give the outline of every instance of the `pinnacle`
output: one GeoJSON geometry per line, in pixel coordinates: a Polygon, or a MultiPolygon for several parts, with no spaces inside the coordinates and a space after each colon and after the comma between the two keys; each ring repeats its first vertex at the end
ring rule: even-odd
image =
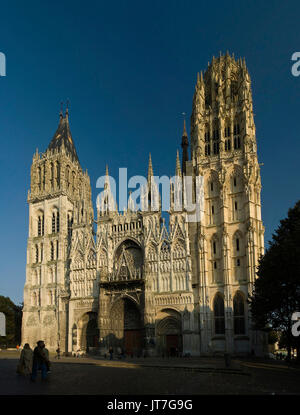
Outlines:
{"type": "Polygon", "coordinates": [[[176,167],[175,176],[179,176],[181,177],[182,175],[180,163],[179,151],[177,149],[176,165],[176,167]]]}
{"type": "Polygon", "coordinates": [[[187,137],[186,124],[185,118],[184,120],[183,135],[185,137],[187,137]]]}
{"type": "Polygon", "coordinates": [[[152,164],[151,153],[149,153],[149,157],[148,170],[148,185],[152,184],[151,183],[151,178],[153,175],[153,169],[152,164]]]}

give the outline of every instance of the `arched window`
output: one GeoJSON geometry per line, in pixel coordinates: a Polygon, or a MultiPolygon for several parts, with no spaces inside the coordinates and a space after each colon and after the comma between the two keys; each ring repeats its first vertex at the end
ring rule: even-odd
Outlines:
{"type": "Polygon", "coordinates": [[[209,156],[211,152],[210,149],[210,144],[206,144],[205,147],[205,155],[208,156],[209,156]]]}
{"type": "Polygon", "coordinates": [[[236,121],[234,125],[234,135],[236,135],[240,134],[240,127],[238,121],[236,121]]]}
{"type": "Polygon", "coordinates": [[[50,184],[52,190],[54,187],[54,165],[51,161],[50,166],[50,184]]]}
{"type": "Polygon", "coordinates": [[[39,261],[39,250],[38,245],[35,245],[35,251],[36,259],[35,257],[36,261],[34,262],[38,263],[39,261]]]}
{"type": "Polygon", "coordinates": [[[213,151],[214,155],[220,154],[219,153],[219,142],[217,141],[213,143],[213,151]]]}
{"type": "Polygon", "coordinates": [[[231,133],[230,129],[230,125],[229,122],[227,122],[225,127],[224,130],[224,137],[230,137],[230,133],[231,133]]]}
{"type": "Polygon", "coordinates": [[[56,232],[59,232],[60,228],[60,220],[59,211],[57,211],[56,220],[56,232]]]}
{"type": "Polygon", "coordinates": [[[218,126],[219,125],[215,124],[213,132],[213,140],[219,140],[219,131],[218,126]]]}
{"type": "Polygon", "coordinates": [[[72,236],[72,232],[73,218],[71,215],[68,215],[68,236],[70,237],[72,236]]]}
{"type": "Polygon", "coordinates": [[[55,233],[55,228],[56,230],[55,224],[56,220],[54,211],[52,214],[52,233],[55,233]]]}
{"type": "Polygon", "coordinates": [[[41,172],[41,167],[38,167],[38,182],[39,190],[41,190],[42,179],[41,172]]]}
{"type": "Polygon", "coordinates": [[[216,252],[216,241],[213,241],[213,245],[212,243],[213,247],[213,253],[215,256],[216,252]]]}
{"type": "Polygon", "coordinates": [[[238,122],[239,121],[235,121],[234,128],[234,149],[239,149],[241,147],[240,134],[240,126],[238,122]]]}
{"type": "Polygon", "coordinates": [[[50,253],[50,257],[53,262],[54,258],[54,246],[53,242],[51,242],[50,247],[51,252],[50,253]]]}
{"type": "Polygon", "coordinates": [[[230,151],[231,149],[231,141],[230,139],[226,139],[225,142],[225,151],[230,151]]]}
{"type": "Polygon", "coordinates": [[[209,142],[210,140],[210,133],[208,124],[206,124],[205,131],[205,142],[209,142]]]}
{"type": "Polygon", "coordinates": [[[219,294],[218,293],[215,297],[213,306],[214,314],[215,330],[215,334],[225,334],[225,320],[224,305],[224,301],[223,297],[219,294]]]}
{"type": "Polygon", "coordinates": [[[59,189],[60,186],[60,164],[58,161],[56,164],[56,184],[59,189]]]}
{"type": "Polygon", "coordinates": [[[38,216],[38,236],[41,236],[42,232],[41,230],[42,226],[41,216],[38,216]]]}
{"type": "Polygon", "coordinates": [[[245,313],[244,300],[242,294],[238,293],[234,296],[233,303],[234,324],[234,334],[239,335],[245,334],[245,313]]]}
{"type": "Polygon", "coordinates": [[[60,258],[59,257],[59,243],[60,242],[56,241],[56,259],[60,258]]]}
{"type": "Polygon", "coordinates": [[[240,136],[236,136],[235,138],[234,136],[234,149],[240,149],[241,145],[240,138],[240,136]]]}
{"type": "Polygon", "coordinates": [[[72,190],[74,194],[75,191],[75,173],[73,170],[72,175],[72,190]]]}
{"type": "Polygon", "coordinates": [[[67,190],[69,189],[70,185],[70,168],[68,165],[66,168],[66,178],[67,190]]]}
{"type": "Polygon", "coordinates": [[[215,155],[219,154],[219,141],[220,137],[219,130],[219,124],[217,120],[216,120],[213,125],[213,154],[215,155]]]}

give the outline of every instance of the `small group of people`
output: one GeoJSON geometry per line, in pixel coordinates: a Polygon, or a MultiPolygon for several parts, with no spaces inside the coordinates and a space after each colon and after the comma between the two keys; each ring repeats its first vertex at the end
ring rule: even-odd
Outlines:
{"type": "MultiPolygon", "coordinates": [[[[117,347],[116,354],[117,358],[120,359],[125,358],[126,354],[124,349],[120,347],[117,347]]],[[[114,351],[112,346],[110,346],[108,352],[110,361],[111,360],[113,360],[114,351]]],[[[105,353],[105,357],[106,359],[106,355],[105,353]]]]}
{"type": "MultiPolygon", "coordinates": [[[[42,380],[46,380],[48,372],[50,374],[50,366],[49,353],[45,346],[44,341],[40,340],[37,343],[37,345],[33,351],[28,343],[25,344],[20,357],[19,363],[17,369],[17,373],[21,375],[30,376],[30,381],[35,382],[39,369],[41,373],[42,380]]],[[[57,357],[60,353],[59,347],[57,351],[57,357]]]]}
{"type": "Polygon", "coordinates": [[[72,353],[73,357],[78,357],[76,358],[84,357],[85,355],[84,351],[82,351],[79,347],[75,353],[75,351],[72,353]]]}

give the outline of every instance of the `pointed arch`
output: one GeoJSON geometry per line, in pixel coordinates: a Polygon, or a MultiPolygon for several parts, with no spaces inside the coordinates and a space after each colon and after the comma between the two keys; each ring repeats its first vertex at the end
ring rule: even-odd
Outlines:
{"type": "Polygon", "coordinates": [[[225,334],[225,313],[224,302],[224,298],[222,294],[218,292],[215,296],[213,302],[214,325],[214,330],[216,335],[221,335],[225,334]]]}
{"type": "Polygon", "coordinates": [[[245,333],[245,299],[243,294],[239,291],[237,291],[234,296],[233,301],[233,305],[234,327],[234,334],[237,335],[244,335],[245,333]]]}

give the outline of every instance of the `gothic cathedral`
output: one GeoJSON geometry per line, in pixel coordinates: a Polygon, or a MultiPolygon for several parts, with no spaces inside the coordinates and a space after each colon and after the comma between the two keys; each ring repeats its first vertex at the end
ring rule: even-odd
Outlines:
{"type": "MultiPolygon", "coordinates": [[[[61,113],[58,128],[46,151],[34,154],[31,170],[31,188],[28,194],[29,212],[29,229],[23,315],[22,344],[28,342],[32,347],[41,338],[53,352],[59,344],[62,351],[71,353],[79,349],[102,354],[110,347],[123,349],[128,355],[187,355],[196,356],[227,352],[238,355],[254,352],[258,355],[264,352],[264,335],[251,329],[251,317],[246,300],[253,287],[259,257],[264,253],[264,229],[261,218],[261,189],[260,168],[258,163],[250,77],[244,59],[237,60],[228,54],[213,59],[204,73],[198,74],[193,100],[190,141],[184,124],[182,140],[182,163],[177,152],[175,171],[178,179],[190,176],[194,186],[197,177],[202,177],[204,206],[201,220],[189,222],[187,209],[174,209],[174,187],[171,186],[171,198],[168,227],[162,217],[160,203],[158,209],[135,209],[130,196],[127,210],[120,214],[110,191],[109,175],[107,169],[104,197],[97,199],[97,219],[94,218],[89,175],[82,170],[70,131],[68,113],[61,113]]],[[[150,182],[154,174],[150,156],[148,170],[147,200],[155,198],[150,182]]]]}

